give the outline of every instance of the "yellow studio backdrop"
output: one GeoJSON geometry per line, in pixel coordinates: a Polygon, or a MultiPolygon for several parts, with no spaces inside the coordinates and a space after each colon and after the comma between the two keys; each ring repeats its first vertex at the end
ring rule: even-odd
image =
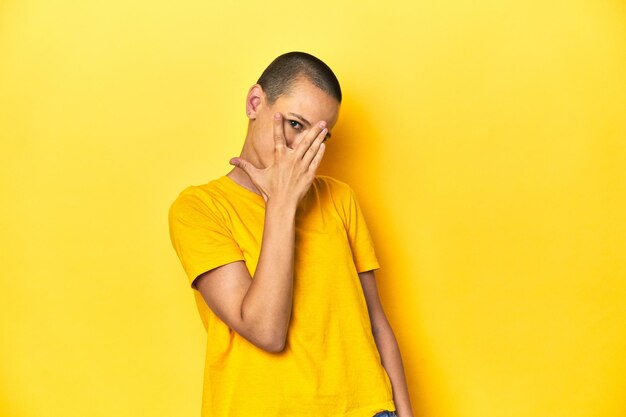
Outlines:
{"type": "Polygon", "coordinates": [[[0,5],[0,122],[1,154],[0,415],[13,417],[82,416],[199,416],[205,335],[191,292],[168,238],[167,207],[187,185],[204,183],[229,171],[228,159],[240,152],[245,132],[244,95],[270,61],[284,51],[303,50],[319,56],[337,72],[346,97],[320,172],[351,183],[363,207],[383,267],[377,274],[382,301],[400,343],[416,417],[488,417],[625,416],[626,407],[626,3],[615,0],[552,2],[519,0],[376,2],[270,2],[156,1],[65,2],[4,0],[0,5]]]}

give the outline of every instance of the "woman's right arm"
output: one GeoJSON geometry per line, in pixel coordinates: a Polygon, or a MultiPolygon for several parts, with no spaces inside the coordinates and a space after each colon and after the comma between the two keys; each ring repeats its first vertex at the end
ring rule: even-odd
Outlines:
{"type": "Polygon", "coordinates": [[[274,163],[265,169],[259,169],[241,158],[232,158],[231,163],[244,171],[261,192],[265,201],[265,214],[263,235],[259,258],[253,279],[250,275],[244,262],[238,261],[223,265],[199,275],[194,282],[209,307],[218,317],[239,334],[260,348],[270,352],[279,352],[284,349],[292,310],[295,237],[295,216],[298,203],[309,189],[324,152],[323,141],[327,133],[323,123],[315,125],[294,149],[287,148],[284,135],[282,116],[274,117],[274,138],[275,142],[274,163]]]}

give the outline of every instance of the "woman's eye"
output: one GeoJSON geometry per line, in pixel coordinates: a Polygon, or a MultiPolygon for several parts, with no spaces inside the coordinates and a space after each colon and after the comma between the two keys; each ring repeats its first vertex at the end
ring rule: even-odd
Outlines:
{"type": "Polygon", "coordinates": [[[294,129],[299,130],[303,127],[302,124],[294,120],[289,120],[290,125],[294,128],[294,129]]]}

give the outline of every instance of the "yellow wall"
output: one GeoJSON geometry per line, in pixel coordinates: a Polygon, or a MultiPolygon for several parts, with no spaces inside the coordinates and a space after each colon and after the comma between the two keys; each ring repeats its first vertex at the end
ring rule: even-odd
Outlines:
{"type": "Polygon", "coordinates": [[[305,7],[293,1],[259,2],[80,1],[68,2],[3,0],[0,4],[0,261],[0,415],[13,417],[76,416],[199,416],[205,336],[191,293],[167,235],[167,208],[186,185],[203,183],[229,171],[228,159],[238,154],[245,134],[244,95],[270,60],[288,50],[304,50],[320,56],[337,71],[346,96],[339,124],[329,144],[321,171],[353,184],[366,214],[383,267],[378,274],[383,302],[402,349],[417,417],[626,416],[626,259],[626,4],[619,0],[551,2],[522,0],[374,2],[315,1],[305,7]]]}

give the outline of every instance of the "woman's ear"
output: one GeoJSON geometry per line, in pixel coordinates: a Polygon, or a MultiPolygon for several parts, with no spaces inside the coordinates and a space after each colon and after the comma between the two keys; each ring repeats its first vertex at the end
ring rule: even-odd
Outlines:
{"type": "Polygon", "coordinates": [[[246,113],[247,117],[251,120],[255,120],[257,116],[258,112],[262,105],[262,99],[264,95],[263,88],[258,84],[254,84],[249,90],[246,100],[246,113]]]}

